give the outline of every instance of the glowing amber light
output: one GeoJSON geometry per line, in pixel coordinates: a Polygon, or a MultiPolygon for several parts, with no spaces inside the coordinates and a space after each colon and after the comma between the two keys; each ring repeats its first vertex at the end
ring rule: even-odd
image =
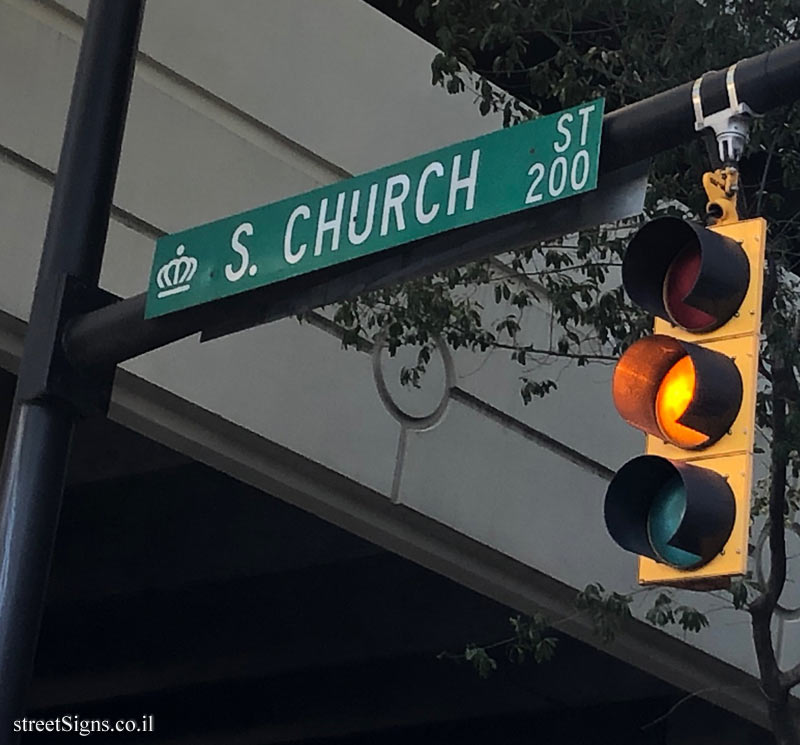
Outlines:
{"type": "Polygon", "coordinates": [[[707,435],[685,426],[677,421],[685,412],[694,396],[695,384],[695,368],[688,354],[674,364],[664,377],[659,387],[656,399],[656,412],[658,425],[666,439],[672,443],[681,447],[693,448],[703,444],[710,439],[707,435]]]}

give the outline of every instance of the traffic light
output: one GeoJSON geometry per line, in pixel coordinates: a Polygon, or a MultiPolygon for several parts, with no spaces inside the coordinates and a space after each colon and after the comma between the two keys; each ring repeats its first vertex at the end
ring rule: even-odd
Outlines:
{"type": "Polygon", "coordinates": [[[628,423],[646,433],[646,452],[623,465],[611,481],[606,494],[605,519],[610,535],[621,547],[639,555],[639,582],[705,588],[724,586],[730,577],[746,573],[762,285],[766,224],[762,218],[736,221],[734,210],[728,204],[716,224],[708,229],[674,217],[659,218],[641,228],[629,243],[622,267],[623,286],[633,301],[656,316],[654,334],[633,343],[620,358],[613,374],[612,393],[618,411],[628,423]]]}

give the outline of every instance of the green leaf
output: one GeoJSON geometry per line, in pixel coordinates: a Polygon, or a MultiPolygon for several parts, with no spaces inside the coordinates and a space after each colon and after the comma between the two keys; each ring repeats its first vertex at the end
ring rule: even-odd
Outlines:
{"type": "Polygon", "coordinates": [[[480,677],[487,678],[493,671],[497,669],[497,663],[487,652],[484,648],[473,645],[468,645],[465,650],[464,656],[467,661],[470,662],[478,673],[480,677]]]}

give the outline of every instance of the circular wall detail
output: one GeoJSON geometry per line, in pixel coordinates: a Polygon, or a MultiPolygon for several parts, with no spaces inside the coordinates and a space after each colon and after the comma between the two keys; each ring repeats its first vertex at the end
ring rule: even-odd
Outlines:
{"type": "Polygon", "coordinates": [[[389,356],[384,337],[378,336],[372,354],[373,372],[379,396],[389,412],[406,427],[413,429],[425,429],[434,426],[442,417],[446,409],[450,390],[454,384],[454,368],[449,350],[441,339],[436,340],[434,351],[419,382],[419,387],[400,384],[401,369],[415,367],[420,347],[407,345],[400,347],[393,356],[389,356]]]}

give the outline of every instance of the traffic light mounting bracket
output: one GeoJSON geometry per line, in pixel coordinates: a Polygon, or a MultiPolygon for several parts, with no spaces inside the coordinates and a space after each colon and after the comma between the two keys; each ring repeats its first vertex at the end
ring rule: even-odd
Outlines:
{"type": "Polygon", "coordinates": [[[692,101],[695,117],[695,131],[700,131],[707,128],[712,129],[716,138],[718,149],[717,155],[722,166],[729,166],[738,163],[748,140],[750,124],[753,117],[759,116],[745,103],[739,101],[735,80],[735,74],[738,62],[728,68],[726,72],[725,85],[728,98],[728,107],[710,114],[704,114],[701,90],[705,75],[697,78],[692,86],[692,101]]]}

